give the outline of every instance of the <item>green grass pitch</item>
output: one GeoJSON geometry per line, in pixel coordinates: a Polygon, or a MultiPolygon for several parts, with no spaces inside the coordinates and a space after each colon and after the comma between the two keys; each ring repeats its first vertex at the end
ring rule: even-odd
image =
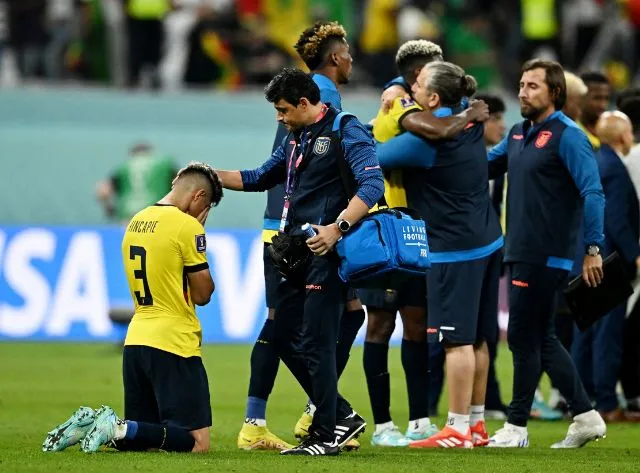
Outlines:
{"type": "MultiPolygon", "coordinates": [[[[248,377],[250,346],[242,345],[206,346],[203,355],[211,387],[214,426],[212,430],[212,451],[202,455],[155,453],[121,453],[109,450],[92,455],[84,454],[74,447],[60,453],[42,453],[41,444],[48,430],[64,420],[81,404],[95,407],[107,403],[122,415],[121,352],[116,346],[103,344],[62,344],[0,343],[0,472],[155,472],[303,472],[395,472],[420,471],[544,473],[584,472],[640,472],[640,425],[610,425],[607,439],[578,450],[553,451],[547,447],[564,436],[568,423],[563,421],[555,423],[530,422],[531,448],[515,450],[479,449],[467,451],[432,451],[371,448],[370,443],[372,424],[361,438],[362,447],[359,452],[343,454],[335,458],[281,457],[276,452],[248,452],[236,450],[235,440],[243,419],[248,377]]],[[[268,426],[288,441],[293,441],[292,429],[305,403],[306,398],[285,367],[281,366],[275,389],[268,407],[268,426]]],[[[362,349],[354,349],[349,366],[341,384],[341,391],[361,414],[371,422],[371,415],[361,363],[362,349]]],[[[395,348],[390,351],[390,367],[392,375],[392,412],[396,423],[404,430],[407,420],[407,403],[399,350],[395,348]]],[[[511,372],[509,351],[502,345],[498,366],[505,399],[509,399],[511,372]]],[[[492,421],[489,426],[492,431],[500,426],[492,421]]],[[[441,403],[440,412],[446,412],[446,406],[441,403]]],[[[443,418],[437,418],[438,425],[442,425],[443,418]]]]}

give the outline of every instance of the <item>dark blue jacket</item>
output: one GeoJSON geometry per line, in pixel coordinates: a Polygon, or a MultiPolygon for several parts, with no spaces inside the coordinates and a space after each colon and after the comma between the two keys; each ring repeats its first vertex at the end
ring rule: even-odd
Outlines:
{"type": "MultiPolygon", "coordinates": [[[[264,215],[264,230],[278,230],[284,201],[284,190],[283,185],[277,185],[267,191],[267,203],[264,215]]],[[[339,111],[342,111],[341,96],[332,80],[321,74],[313,74],[312,78],[320,90],[320,95],[322,103],[327,103],[339,111]]],[[[288,133],[287,129],[281,124],[278,124],[276,135],[272,149],[272,153],[278,148],[288,133]]]]}
{"type": "Polygon", "coordinates": [[[241,171],[244,191],[263,191],[283,183],[290,183],[291,192],[287,223],[289,226],[307,223],[326,225],[335,222],[341,211],[345,209],[351,196],[345,187],[340,175],[338,159],[345,159],[350,168],[357,185],[356,195],[372,208],[383,195],[384,187],[382,172],[376,158],[375,145],[371,136],[360,122],[353,116],[348,116],[343,119],[341,129],[336,118],[339,112],[330,106],[324,117],[317,122],[301,130],[290,132],[268,160],[257,169],[241,171]],[[296,166],[291,163],[300,163],[295,172],[296,166]]]}
{"type": "MultiPolygon", "coordinates": [[[[496,214],[493,210],[488,188],[488,174],[482,124],[473,124],[451,140],[429,141],[407,133],[378,146],[378,159],[383,168],[404,168],[403,180],[409,206],[418,211],[426,221],[432,263],[446,263],[479,259],[492,254],[503,246],[503,238],[496,214]]],[[[440,108],[434,112],[434,116],[448,116],[452,113],[450,108],[440,108]]]]}
{"type": "MultiPolygon", "coordinates": [[[[604,233],[605,237],[603,251],[605,257],[616,251],[629,266],[631,274],[635,275],[635,260],[640,254],[640,207],[634,187],[626,167],[619,156],[610,146],[603,144],[595,155],[606,200],[604,227],[604,233]]],[[[575,274],[581,272],[584,252],[580,250],[584,245],[580,237],[574,270],[575,274]]]]}
{"type": "Polygon", "coordinates": [[[501,143],[489,151],[490,177],[496,177],[508,170],[508,180],[506,214],[506,245],[505,262],[521,262],[544,265],[569,271],[572,267],[576,249],[575,245],[580,216],[584,214],[584,241],[586,245],[595,244],[603,246],[604,196],[592,148],[584,132],[570,119],[558,110],[540,124],[534,125],[528,120],[516,124],[501,143]]]}

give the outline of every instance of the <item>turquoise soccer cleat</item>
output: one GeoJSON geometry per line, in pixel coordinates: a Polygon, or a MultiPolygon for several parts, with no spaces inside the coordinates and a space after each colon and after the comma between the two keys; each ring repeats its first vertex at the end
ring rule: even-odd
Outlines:
{"type": "Polygon", "coordinates": [[[378,433],[374,433],[372,437],[371,443],[373,446],[390,447],[407,447],[409,444],[409,440],[400,432],[396,426],[392,428],[388,428],[378,433]]]}
{"type": "Polygon", "coordinates": [[[96,412],[92,409],[88,407],[79,407],[68,420],[51,430],[48,434],[42,445],[43,452],[52,452],[61,451],[80,442],[84,438],[91,427],[96,417],[96,412]]]}
{"type": "Polygon", "coordinates": [[[425,427],[418,430],[411,430],[407,429],[404,436],[410,441],[417,441],[424,440],[438,433],[440,430],[435,424],[431,424],[425,427]]]}
{"type": "Polygon", "coordinates": [[[544,401],[536,400],[534,399],[530,413],[530,418],[546,421],[555,421],[563,419],[563,414],[561,411],[553,409],[547,405],[544,401]]]}
{"type": "Polygon", "coordinates": [[[82,441],[81,446],[83,452],[88,453],[95,453],[103,445],[107,444],[115,439],[117,425],[121,421],[110,406],[102,406],[96,413],[96,418],[91,428],[82,441]]]}

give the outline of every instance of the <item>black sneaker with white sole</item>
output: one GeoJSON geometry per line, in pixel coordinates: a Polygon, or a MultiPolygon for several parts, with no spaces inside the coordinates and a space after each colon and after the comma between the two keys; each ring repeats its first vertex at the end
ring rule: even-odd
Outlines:
{"type": "Polygon", "coordinates": [[[337,421],[335,430],[336,438],[339,448],[343,448],[350,440],[358,437],[365,432],[366,422],[363,418],[354,411],[347,417],[337,421]]]}
{"type": "Polygon", "coordinates": [[[340,450],[337,441],[329,442],[325,442],[309,437],[297,446],[291,449],[282,450],[279,454],[284,455],[318,456],[335,456],[339,454],[340,450]]]}

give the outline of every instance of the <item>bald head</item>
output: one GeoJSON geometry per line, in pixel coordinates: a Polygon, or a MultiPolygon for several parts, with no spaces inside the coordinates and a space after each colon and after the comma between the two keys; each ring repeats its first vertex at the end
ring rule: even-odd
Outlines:
{"type": "Polygon", "coordinates": [[[627,115],[619,111],[609,111],[602,114],[597,122],[596,131],[597,135],[602,143],[610,146],[623,155],[627,155],[633,143],[633,132],[631,122],[627,115]]]}

